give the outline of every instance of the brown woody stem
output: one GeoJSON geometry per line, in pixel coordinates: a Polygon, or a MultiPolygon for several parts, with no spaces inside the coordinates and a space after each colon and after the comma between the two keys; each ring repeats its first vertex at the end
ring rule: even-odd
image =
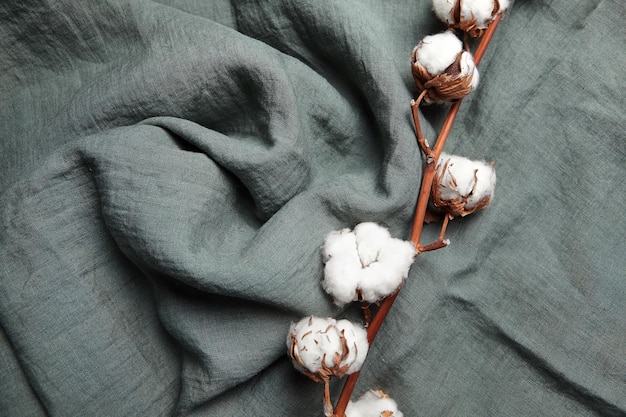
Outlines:
{"type": "Polygon", "coordinates": [[[416,100],[411,100],[411,106],[412,114],[415,130],[417,141],[420,148],[426,157],[426,163],[430,163],[434,162],[434,154],[431,149],[427,141],[423,135],[421,128],[421,124],[419,120],[419,105],[424,97],[428,93],[428,89],[424,89],[421,93],[416,100]]]}
{"type": "Polygon", "coordinates": [[[361,309],[362,309],[365,322],[366,326],[369,326],[372,320],[373,314],[372,315],[372,310],[370,306],[370,303],[363,301],[361,303],[361,309]]]}
{"type": "Polygon", "coordinates": [[[334,415],[332,402],[330,396],[330,378],[325,378],[324,381],[324,413],[325,417],[333,417],[334,415]]]}
{"type": "MultiPolygon", "coordinates": [[[[420,242],[426,211],[435,171],[435,162],[426,165],[418,198],[410,240],[414,243],[418,253],[428,249],[432,245],[421,246],[420,242]]],[[[371,345],[398,295],[397,291],[383,300],[367,329],[368,342],[371,345]]],[[[462,101],[457,101],[451,106],[433,149],[434,161],[438,160],[459,110],[462,101]]],[[[360,372],[356,371],[348,376],[335,408],[334,417],[345,417],[345,410],[355,388],[360,372]]],[[[502,14],[498,14],[483,35],[473,55],[476,66],[480,62],[486,50],[501,19],[502,14]]],[[[443,225],[438,241],[444,242],[445,228],[443,225]]],[[[421,135],[421,127],[419,127],[418,140],[421,135]]],[[[419,123],[419,118],[415,126],[417,131],[419,123]]],[[[447,222],[444,218],[445,226],[447,226],[447,222]]],[[[414,122],[416,117],[414,112],[414,122]]]]}
{"type": "MultiPolygon", "coordinates": [[[[380,307],[367,328],[367,333],[368,343],[371,345],[388,313],[394,301],[398,294],[398,290],[396,292],[389,296],[382,302],[380,307]]],[[[346,380],[335,409],[334,417],[345,417],[345,410],[353,392],[360,374],[360,370],[349,375],[346,380]]]]}

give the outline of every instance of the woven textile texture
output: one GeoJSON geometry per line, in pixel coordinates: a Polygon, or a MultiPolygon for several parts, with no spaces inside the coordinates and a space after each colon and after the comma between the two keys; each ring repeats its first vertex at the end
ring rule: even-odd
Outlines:
{"type": "MultiPolygon", "coordinates": [[[[3,0],[0,9],[0,416],[321,416],[323,388],[292,368],[284,345],[290,323],[307,315],[357,317],[359,306],[337,307],[323,291],[320,246],[328,232],[369,220],[385,225],[395,237],[408,239],[423,167],[408,104],[418,93],[411,75],[410,54],[421,37],[444,30],[427,1],[177,0],[3,0]]],[[[625,4],[618,0],[518,0],[505,15],[480,65],[480,85],[462,103],[445,152],[495,162],[498,179],[495,198],[487,210],[449,223],[450,247],[419,256],[365,363],[354,395],[380,388],[392,396],[406,416],[626,416],[626,186],[626,55],[625,4]]],[[[449,105],[421,106],[424,135],[434,142],[449,105]]],[[[423,244],[436,239],[436,225],[427,225],[423,244]]],[[[330,389],[337,399],[342,383],[335,380],[330,389]]]]}

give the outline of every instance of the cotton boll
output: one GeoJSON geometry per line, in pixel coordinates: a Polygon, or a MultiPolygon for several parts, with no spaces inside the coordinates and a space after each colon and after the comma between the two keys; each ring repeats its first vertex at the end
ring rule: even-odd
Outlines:
{"type": "Polygon", "coordinates": [[[325,291],[332,296],[336,304],[341,305],[359,299],[372,303],[376,302],[396,291],[406,277],[416,254],[413,243],[393,238],[387,229],[375,223],[365,222],[356,226],[352,232],[347,229],[329,233],[322,248],[322,256],[325,261],[324,274],[322,285],[325,291]]]}
{"type": "Polygon", "coordinates": [[[297,358],[295,365],[299,368],[306,370],[312,373],[317,373],[324,367],[333,367],[334,353],[341,350],[341,341],[339,335],[336,331],[332,331],[335,323],[334,319],[327,319],[311,316],[302,320],[298,324],[293,324],[290,331],[297,343],[298,350],[294,351],[297,358]]]}
{"type": "Polygon", "coordinates": [[[441,101],[457,101],[467,96],[478,85],[478,73],[472,55],[468,52],[463,50],[463,44],[451,30],[439,34],[426,36],[413,51],[411,58],[411,65],[413,77],[417,87],[421,91],[427,90],[423,99],[426,103],[441,101]]]}
{"type": "Polygon", "coordinates": [[[378,254],[385,241],[390,238],[389,230],[373,222],[365,222],[358,225],[354,228],[354,234],[356,238],[356,245],[358,253],[362,266],[365,267],[378,259],[378,254]]]}
{"type": "Polygon", "coordinates": [[[292,324],[286,341],[289,355],[295,368],[317,382],[327,381],[332,376],[341,377],[347,373],[351,373],[360,370],[368,350],[367,335],[365,329],[346,320],[337,321],[331,318],[323,318],[311,316],[292,324]]]}
{"type": "Polygon", "coordinates": [[[437,164],[435,177],[431,191],[431,198],[434,206],[447,212],[453,216],[464,216],[477,210],[485,208],[489,204],[495,193],[496,175],[492,164],[481,161],[474,161],[467,158],[442,153],[437,164]]]}
{"type": "Polygon", "coordinates": [[[370,390],[364,394],[356,401],[350,401],[345,411],[346,417],[404,417],[403,413],[399,410],[396,402],[383,392],[378,390],[370,390]]]}
{"type": "Polygon", "coordinates": [[[437,17],[451,28],[459,29],[467,33],[472,37],[476,38],[481,36],[484,31],[493,21],[497,15],[507,10],[510,4],[510,0],[433,0],[433,11],[437,17]]]}
{"type": "Polygon", "coordinates": [[[457,56],[464,46],[461,41],[452,31],[448,31],[441,33],[424,37],[420,43],[416,48],[416,59],[430,74],[435,75],[442,73],[447,68],[455,61],[457,56]]]}

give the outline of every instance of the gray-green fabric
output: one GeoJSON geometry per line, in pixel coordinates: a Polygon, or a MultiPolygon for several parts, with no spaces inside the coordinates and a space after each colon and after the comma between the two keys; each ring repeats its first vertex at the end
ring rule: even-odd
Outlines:
{"type": "MultiPolygon", "coordinates": [[[[409,102],[417,95],[408,63],[411,50],[423,36],[444,30],[427,1],[331,0],[152,1],[4,0],[0,5],[0,416],[321,416],[323,387],[295,371],[286,356],[285,340],[290,322],[307,315],[358,317],[358,305],[340,310],[321,289],[322,265],[319,249],[327,232],[370,220],[387,226],[395,237],[408,238],[423,167],[411,120],[409,102]]],[[[371,388],[389,392],[407,416],[626,416],[626,187],[626,55],[625,6],[622,0],[518,0],[506,15],[480,65],[481,85],[463,103],[445,150],[497,163],[497,196],[487,211],[450,223],[450,247],[419,256],[365,363],[355,396],[371,388]]],[[[421,107],[425,135],[434,141],[449,106],[421,107]]],[[[436,225],[427,225],[423,244],[436,238],[436,225]]],[[[335,400],[343,384],[336,380],[331,389],[335,400]]]]}

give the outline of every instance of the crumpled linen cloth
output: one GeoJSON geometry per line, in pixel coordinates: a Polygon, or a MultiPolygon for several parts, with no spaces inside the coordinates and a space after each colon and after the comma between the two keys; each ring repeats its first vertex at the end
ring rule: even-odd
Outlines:
{"type": "MultiPolygon", "coordinates": [[[[382,223],[397,237],[408,239],[423,166],[411,122],[409,101],[417,95],[408,64],[411,50],[423,36],[444,30],[427,1],[152,1],[4,0],[0,5],[0,396],[1,416],[316,416],[322,413],[322,388],[293,369],[286,355],[285,340],[290,322],[306,315],[358,317],[358,306],[339,310],[322,290],[320,247],[327,232],[366,221],[382,223]]],[[[626,416],[626,276],[625,245],[626,63],[625,5],[618,1],[519,0],[508,11],[479,67],[482,82],[463,103],[445,151],[495,162],[498,179],[496,197],[486,212],[450,222],[450,247],[419,256],[366,361],[354,395],[371,388],[390,393],[406,416],[626,416]]],[[[425,136],[434,141],[449,106],[433,105],[420,108],[425,136]]],[[[437,237],[436,225],[427,225],[423,244],[437,237]]],[[[336,400],[342,382],[331,385],[336,400]]]]}

